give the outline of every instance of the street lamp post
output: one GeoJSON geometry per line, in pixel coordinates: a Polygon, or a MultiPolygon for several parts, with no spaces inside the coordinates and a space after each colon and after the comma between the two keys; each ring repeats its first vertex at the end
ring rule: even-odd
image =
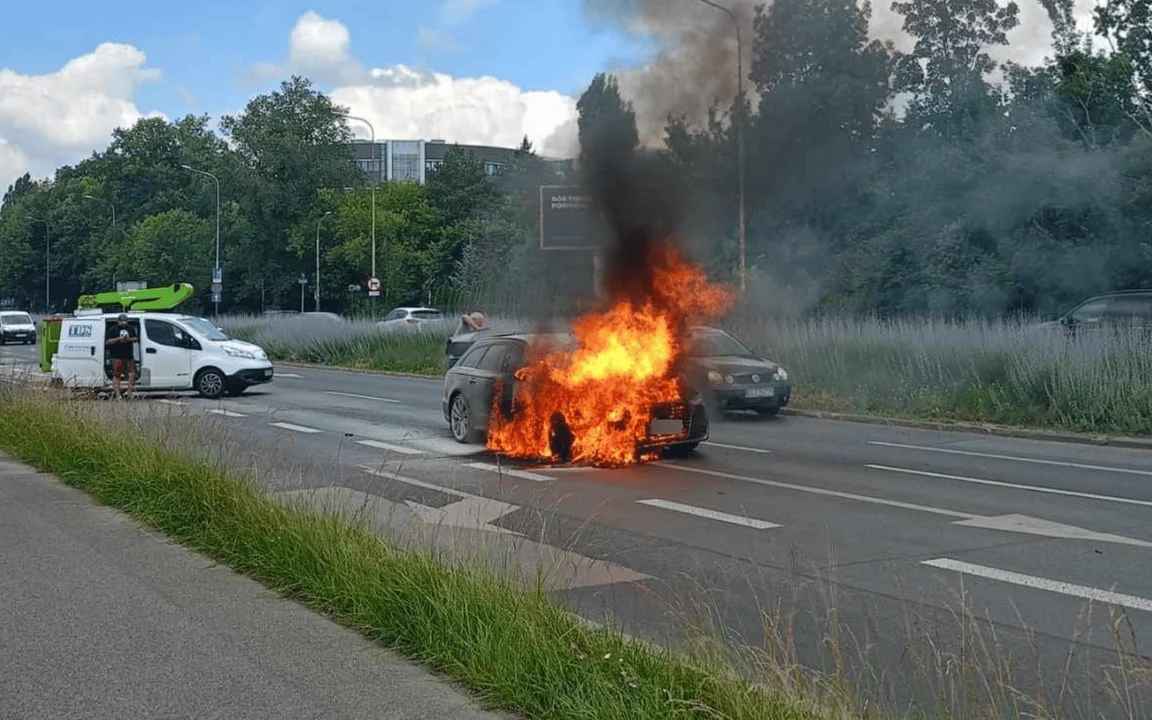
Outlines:
{"type": "Polygon", "coordinates": [[[740,23],[737,17],[730,9],[711,0],[697,0],[700,2],[723,12],[731,19],[735,27],[737,44],[737,98],[739,106],[736,110],[737,114],[738,170],[739,193],[738,206],[738,226],[740,274],[740,286],[742,292],[746,290],[746,219],[745,196],[745,154],[743,93],[742,42],[740,23]]]}
{"type": "MultiPolygon", "coordinates": [[[[220,187],[218,178],[214,174],[183,164],[182,168],[198,174],[204,175],[213,179],[216,191],[216,226],[215,249],[215,263],[213,277],[214,284],[217,277],[222,277],[220,273],[220,187]]],[[[214,315],[219,315],[219,303],[217,299],[214,305],[214,315]]],[[[219,297],[215,290],[213,293],[214,297],[219,297]]]]}
{"type": "Polygon", "coordinates": [[[91,195],[85,194],[82,198],[98,202],[106,203],[110,207],[112,226],[114,229],[116,225],[116,216],[115,205],[110,201],[103,198],[96,197],[91,195]]]}
{"type": "Polygon", "coordinates": [[[376,231],[375,208],[375,193],[377,181],[379,177],[379,167],[378,146],[376,142],[374,127],[367,119],[360,117],[347,114],[340,114],[345,118],[353,120],[357,120],[366,124],[370,131],[371,142],[373,147],[372,154],[373,162],[376,175],[373,181],[371,192],[371,221],[372,225],[371,234],[372,255],[371,262],[371,276],[376,278],[376,231]]]}
{"type": "Polygon", "coordinates": [[[320,312],[320,231],[323,221],[333,214],[329,210],[318,220],[317,224],[315,250],[315,275],[314,298],[314,308],[316,312],[320,312]]]}
{"type": "Polygon", "coordinates": [[[45,229],[45,249],[46,257],[45,280],[45,298],[46,302],[45,309],[47,313],[50,309],[50,249],[49,226],[47,219],[28,215],[27,220],[34,222],[43,222],[45,229]]]}

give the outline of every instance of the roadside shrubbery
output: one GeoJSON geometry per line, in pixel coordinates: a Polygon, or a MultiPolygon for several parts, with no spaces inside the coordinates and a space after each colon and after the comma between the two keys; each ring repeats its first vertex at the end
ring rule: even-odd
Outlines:
{"type": "MultiPolygon", "coordinates": [[[[1152,349],[1139,334],[1095,333],[1075,341],[1058,329],[1014,322],[870,321],[836,318],[793,320],[752,319],[745,316],[730,321],[730,329],[746,343],[789,369],[796,385],[793,403],[796,407],[905,417],[993,423],[1090,432],[1134,434],[1152,434],[1152,349]]],[[[274,359],[363,369],[436,375],[445,370],[444,348],[452,329],[447,324],[420,331],[382,332],[370,321],[335,322],[324,318],[232,318],[220,320],[227,331],[266,347],[274,359]]],[[[499,329],[516,328],[514,319],[495,320],[499,329]]]]}

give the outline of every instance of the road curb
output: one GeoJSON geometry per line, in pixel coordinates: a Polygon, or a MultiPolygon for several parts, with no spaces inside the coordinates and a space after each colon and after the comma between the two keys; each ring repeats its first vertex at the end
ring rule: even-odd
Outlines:
{"type": "Polygon", "coordinates": [[[390,377],[395,377],[433,381],[439,381],[443,379],[443,374],[433,375],[426,375],[415,373],[405,373],[401,372],[345,367],[341,366],[310,363],[279,361],[273,361],[274,366],[301,369],[310,369],[334,371],[390,377]]]}
{"type": "Polygon", "coordinates": [[[998,425],[966,422],[961,421],[951,422],[906,419],[790,408],[783,408],[781,414],[815,419],[951,432],[962,432],[979,433],[993,436],[1087,445],[1104,446],[1145,450],[1152,450],[1152,439],[1126,436],[1116,436],[1041,430],[998,425]]]}

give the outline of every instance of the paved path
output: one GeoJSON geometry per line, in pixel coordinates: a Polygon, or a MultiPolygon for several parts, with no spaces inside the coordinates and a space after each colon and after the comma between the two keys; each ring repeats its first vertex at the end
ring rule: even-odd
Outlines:
{"type": "Polygon", "coordinates": [[[481,720],[500,716],[479,711],[461,691],[296,603],[278,598],[260,585],[154,535],[121,514],[98,505],[81,492],[0,456],[0,720],[160,718],[188,720],[270,718],[481,720]]]}

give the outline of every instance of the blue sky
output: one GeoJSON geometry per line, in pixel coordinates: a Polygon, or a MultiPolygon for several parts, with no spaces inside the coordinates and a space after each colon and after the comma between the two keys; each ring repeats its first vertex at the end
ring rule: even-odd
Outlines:
{"type": "Polygon", "coordinates": [[[477,8],[455,26],[442,14],[446,3],[411,0],[229,0],[158,3],[153,0],[115,0],[109,3],[73,0],[11,3],[0,26],[0,66],[24,75],[52,73],[69,60],[90,52],[102,41],[133,45],[147,54],[147,66],[163,71],[163,81],[146,84],[135,97],[140,110],[158,110],[172,117],[191,112],[216,114],[237,110],[252,95],[276,84],[254,79],[250,71],[255,64],[283,62],[293,24],[308,10],[343,23],[351,32],[351,55],[370,68],[403,63],[459,77],[496,76],[527,90],[553,90],[576,95],[595,72],[621,63],[633,64],[643,48],[631,38],[595,24],[583,13],[579,0],[463,0],[477,8]],[[452,35],[457,47],[422,44],[421,31],[452,35]]]}

